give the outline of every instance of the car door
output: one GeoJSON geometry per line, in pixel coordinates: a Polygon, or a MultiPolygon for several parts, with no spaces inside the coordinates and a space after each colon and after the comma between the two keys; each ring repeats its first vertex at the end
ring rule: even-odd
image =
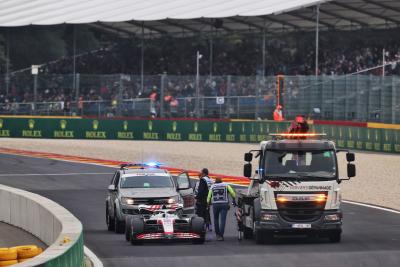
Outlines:
{"type": "Polygon", "coordinates": [[[183,199],[184,206],[184,210],[188,213],[190,213],[194,212],[194,206],[195,202],[194,197],[194,192],[191,184],[191,180],[188,173],[187,172],[183,172],[176,176],[176,181],[179,193],[183,199]]]}

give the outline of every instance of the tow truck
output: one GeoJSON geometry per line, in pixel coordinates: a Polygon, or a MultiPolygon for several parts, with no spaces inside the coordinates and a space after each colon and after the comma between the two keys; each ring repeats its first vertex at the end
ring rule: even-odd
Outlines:
{"type": "Polygon", "coordinates": [[[334,142],[326,139],[324,134],[309,133],[281,134],[272,134],[271,140],[261,142],[259,150],[252,150],[245,154],[244,176],[251,180],[249,187],[239,194],[238,200],[241,222],[239,229],[247,239],[254,238],[257,243],[271,243],[277,235],[296,234],[329,238],[330,242],[336,243],[341,241],[342,228],[341,193],[340,185],[343,180],[348,180],[356,175],[356,169],[353,163],[355,156],[351,151],[337,149],[334,142]],[[347,178],[339,178],[337,152],[346,152],[347,168],[347,178]],[[257,168],[253,176],[252,172],[252,163],[253,157],[258,158],[257,168]]]}

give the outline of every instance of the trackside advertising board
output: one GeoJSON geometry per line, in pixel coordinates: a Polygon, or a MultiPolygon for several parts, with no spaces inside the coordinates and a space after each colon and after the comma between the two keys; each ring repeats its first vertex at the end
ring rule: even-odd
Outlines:
{"type": "MultiPolygon", "coordinates": [[[[176,141],[236,142],[253,143],[271,139],[268,133],[276,133],[285,132],[289,126],[288,122],[256,121],[217,121],[195,120],[146,120],[98,119],[62,118],[42,118],[38,117],[20,118],[0,117],[0,137],[33,138],[76,139],[153,140],[176,141]]],[[[312,132],[326,133],[328,138],[336,142],[337,146],[341,148],[400,153],[400,129],[375,128],[314,124],[310,126],[312,132]]]]}

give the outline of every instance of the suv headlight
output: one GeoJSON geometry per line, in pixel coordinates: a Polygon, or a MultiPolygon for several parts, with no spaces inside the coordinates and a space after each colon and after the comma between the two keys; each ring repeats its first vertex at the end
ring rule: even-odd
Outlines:
{"type": "Polygon", "coordinates": [[[126,197],[121,197],[121,203],[127,205],[133,205],[134,203],[134,199],[126,197]]]}
{"type": "Polygon", "coordinates": [[[172,204],[179,203],[180,198],[178,197],[180,196],[174,196],[172,197],[171,197],[167,200],[168,204],[172,204]]]}

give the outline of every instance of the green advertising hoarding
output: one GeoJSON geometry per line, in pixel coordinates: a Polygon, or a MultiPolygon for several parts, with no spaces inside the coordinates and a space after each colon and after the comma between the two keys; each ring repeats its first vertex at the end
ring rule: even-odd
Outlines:
{"type": "MultiPolygon", "coordinates": [[[[42,118],[38,117],[28,118],[2,117],[0,121],[0,137],[35,138],[76,139],[108,139],[131,140],[151,140],[184,141],[231,142],[237,142],[252,143],[270,139],[269,133],[278,133],[287,131],[289,123],[285,122],[259,121],[217,121],[195,120],[137,120],[58,118],[42,118]]],[[[310,125],[312,132],[326,133],[328,138],[336,142],[337,147],[373,151],[400,152],[400,130],[328,125],[310,125]]]]}

